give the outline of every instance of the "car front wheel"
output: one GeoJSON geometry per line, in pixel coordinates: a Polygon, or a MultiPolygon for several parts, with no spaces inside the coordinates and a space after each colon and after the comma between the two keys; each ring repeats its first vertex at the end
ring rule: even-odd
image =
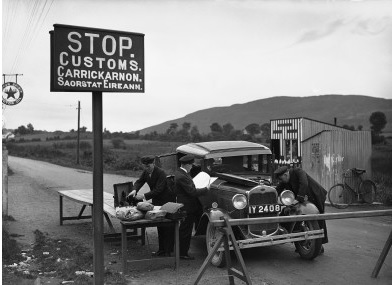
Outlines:
{"type": "MultiPolygon", "coordinates": [[[[295,245],[296,249],[302,258],[309,260],[313,259],[319,255],[321,248],[322,244],[322,240],[321,238],[319,239],[312,239],[295,242],[295,245]]],[[[303,231],[318,230],[320,229],[317,221],[304,221],[299,223],[299,231],[303,231]]]]}
{"type": "MultiPolygon", "coordinates": [[[[223,234],[215,227],[209,222],[208,223],[206,233],[206,242],[208,254],[211,252],[214,246],[218,240],[223,234]]],[[[211,264],[218,267],[224,267],[226,263],[225,256],[225,252],[223,251],[217,251],[211,260],[211,264]]]]}

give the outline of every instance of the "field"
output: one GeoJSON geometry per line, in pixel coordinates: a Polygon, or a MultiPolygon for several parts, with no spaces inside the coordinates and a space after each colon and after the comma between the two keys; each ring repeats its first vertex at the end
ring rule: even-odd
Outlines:
{"type": "MultiPolygon", "coordinates": [[[[93,162],[93,143],[91,139],[81,139],[79,146],[79,164],[77,164],[77,143],[75,139],[42,141],[34,140],[25,142],[8,142],[6,145],[10,155],[28,158],[41,160],[60,165],[88,170],[92,170],[93,162]]],[[[177,146],[183,143],[169,142],[164,142],[141,140],[124,140],[120,138],[104,139],[103,144],[103,150],[104,172],[128,175],[139,174],[141,169],[140,158],[145,155],[157,155],[167,153],[174,152],[177,146]]]]}
{"type": "MultiPolygon", "coordinates": [[[[50,136],[47,134],[32,135],[19,138],[19,142],[8,142],[7,147],[10,155],[41,160],[64,166],[88,170],[92,170],[93,162],[93,145],[91,133],[83,133],[81,137],[79,151],[79,164],[77,164],[76,154],[77,144],[75,138],[71,139],[68,138],[75,135],[71,133],[65,133],[57,134],[55,133],[50,136]]],[[[145,155],[156,155],[174,152],[177,147],[184,142],[167,142],[144,140],[125,140],[121,138],[103,139],[103,151],[104,171],[107,173],[113,173],[134,176],[138,176],[142,170],[140,162],[140,158],[145,155]]],[[[378,201],[392,206],[392,138],[387,138],[385,144],[373,145],[371,164],[372,162],[372,179],[376,182],[378,189],[378,201]]]]}

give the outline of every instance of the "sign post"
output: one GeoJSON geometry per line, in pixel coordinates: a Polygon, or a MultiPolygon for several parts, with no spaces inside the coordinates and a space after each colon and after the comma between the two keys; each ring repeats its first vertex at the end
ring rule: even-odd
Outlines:
{"type": "Polygon", "coordinates": [[[92,92],[93,126],[93,222],[94,246],[94,284],[104,284],[103,203],[103,143],[102,128],[103,122],[102,109],[102,92],[111,92],[144,93],[144,34],[74,26],[54,24],[54,31],[50,31],[51,47],[51,79],[50,88],[52,92],[92,92]]]}
{"type": "Polygon", "coordinates": [[[104,284],[104,264],[103,223],[103,162],[102,158],[103,154],[102,125],[102,92],[96,91],[92,93],[93,131],[94,140],[93,147],[93,220],[94,246],[94,284],[104,284]],[[99,280],[103,282],[97,282],[99,280]]]}

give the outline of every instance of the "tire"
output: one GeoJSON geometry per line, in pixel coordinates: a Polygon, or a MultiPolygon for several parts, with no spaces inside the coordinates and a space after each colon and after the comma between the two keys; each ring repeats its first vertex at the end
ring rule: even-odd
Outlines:
{"type": "Polygon", "coordinates": [[[374,182],[370,180],[365,180],[361,182],[359,188],[359,192],[360,196],[365,203],[369,203],[370,204],[374,202],[376,197],[376,186],[374,182]]]}
{"type": "Polygon", "coordinates": [[[346,188],[345,188],[343,184],[337,184],[330,188],[330,189],[328,193],[328,199],[332,206],[339,209],[343,209],[348,207],[353,201],[353,196],[351,192],[351,191],[346,188]]]}
{"type": "MultiPolygon", "coordinates": [[[[223,234],[219,231],[209,222],[208,221],[206,232],[206,241],[207,251],[209,254],[212,250],[214,246],[217,241],[223,234]]],[[[224,267],[226,264],[225,253],[224,251],[220,251],[215,254],[211,260],[211,264],[217,267],[224,267]]]]}
{"type": "MultiPolygon", "coordinates": [[[[295,242],[295,245],[296,249],[301,257],[302,258],[307,260],[311,260],[318,256],[320,252],[322,245],[322,238],[318,238],[320,239],[313,239],[295,242]]],[[[300,228],[302,228],[302,231],[313,230],[320,230],[319,225],[317,221],[306,221],[302,222],[297,222],[300,223],[300,228]]]]}

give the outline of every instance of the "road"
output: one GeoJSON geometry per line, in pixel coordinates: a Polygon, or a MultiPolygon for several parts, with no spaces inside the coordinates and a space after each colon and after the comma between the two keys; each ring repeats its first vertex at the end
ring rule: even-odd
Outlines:
{"type": "MultiPolygon", "coordinates": [[[[392,229],[392,217],[373,217],[327,221],[329,238],[329,243],[325,245],[325,253],[312,261],[304,261],[295,253],[293,244],[243,250],[242,254],[253,284],[356,284],[360,285],[377,284],[392,284],[392,250],[388,255],[376,280],[370,277],[382,249],[392,229]]],[[[48,163],[13,157],[9,157],[9,165],[15,174],[9,177],[9,213],[18,220],[23,221],[35,215],[34,221],[29,221],[24,224],[23,232],[40,228],[49,233],[67,235],[76,239],[86,239],[86,235],[91,235],[91,226],[86,227],[86,222],[59,227],[58,222],[58,190],[92,188],[92,173],[58,166],[48,163]],[[23,212],[17,202],[27,198],[31,202],[22,206],[23,212]]],[[[181,272],[176,275],[167,270],[148,271],[140,275],[131,284],[190,284],[206,256],[204,237],[193,237],[190,253],[196,257],[195,261],[182,261],[180,265],[181,272]]],[[[209,266],[206,271],[200,284],[228,284],[227,271],[209,266]]],[[[112,193],[114,183],[136,180],[124,176],[104,174],[104,191],[112,193]]],[[[80,209],[73,205],[69,205],[64,208],[68,211],[76,211],[80,209]]],[[[326,212],[331,212],[335,210],[328,207],[326,212]]],[[[235,284],[245,284],[237,279],[235,284]]],[[[144,187],[143,192],[149,189],[144,187]]]]}

